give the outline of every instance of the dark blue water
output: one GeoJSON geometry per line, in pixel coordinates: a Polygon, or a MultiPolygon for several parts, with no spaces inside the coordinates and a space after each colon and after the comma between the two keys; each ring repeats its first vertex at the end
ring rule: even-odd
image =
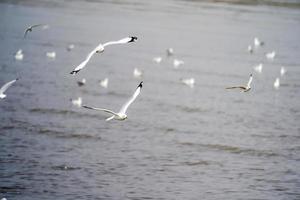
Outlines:
{"type": "Polygon", "coordinates": [[[0,3],[0,86],[17,77],[22,78],[6,92],[7,98],[0,101],[0,198],[29,200],[37,199],[230,199],[300,199],[300,193],[300,56],[300,13],[297,2],[286,4],[253,3],[239,4],[190,1],[127,1],[16,1],[0,3]],[[105,122],[106,114],[72,106],[69,99],[82,96],[84,104],[118,110],[131,94],[141,80],[145,82],[141,94],[128,110],[128,120],[105,122]],[[95,55],[85,69],[75,76],[69,74],[98,43],[120,39],[132,35],[138,36],[138,42],[129,45],[111,46],[101,55],[95,55]],[[223,88],[237,84],[246,84],[249,73],[253,73],[252,89],[247,93],[228,91],[223,88]],[[36,29],[23,41],[24,28],[34,23],[46,23],[50,25],[49,30],[36,29]],[[266,43],[252,54],[247,53],[247,47],[256,35],[266,43]],[[195,78],[196,82],[193,89],[180,83],[180,78],[195,78]],[[135,67],[145,71],[142,79],[135,79],[132,74],[135,67]],[[15,61],[13,55],[20,47],[24,53],[24,60],[15,61]],[[176,69],[172,66],[173,58],[183,59],[185,64],[176,69]],[[100,88],[98,80],[109,77],[108,89],[100,88]],[[264,54],[273,50],[277,53],[274,61],[268,61],[264,54]],[[264,66],[262,74],[255,72],[252,67],[262,62],[264,66]],[[273,81],[279,76],[282,84],[278,90],[273,89],[273,81]],[[171,46],[176,54],[168,58],[164,50],[171,46]],[[55,59],[46,58],[46,52],[55,51],[57,55],[55,59]],[[152,58],[160,55],[164,60],[159,64],[152,62],[152,58]],[[87,84],[79,88],[75,82],[87,78],[87,84]],[[280,78],[281,65],[288,69],[286,74],[280,78]],[[65,48],[71,43],[76,47],[69,53],[65,48]]]}

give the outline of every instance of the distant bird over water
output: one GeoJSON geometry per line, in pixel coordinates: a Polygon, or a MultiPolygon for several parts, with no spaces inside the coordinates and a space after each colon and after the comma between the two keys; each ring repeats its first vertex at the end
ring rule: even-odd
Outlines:
{"type": "Polygon", "coordinates": [[[173,48],[169,48],[165,51],[167,52],[167,56],[171,56],[175,53],[174,52],[173,48]]]}
{"type": "Polygon", "coordinates": [[[80,86],[80,87],[85,85],[86,83],[86,79],[85,78],[81,79],[83,80],[77,81],[78,86],[80,86]]]}
{"type": "Polygon", "coordinates": [[[262,73],[263,65],[262,63],[258,64],[260,65],[254,66],[254,70],[258,73],[262,73]]]}
{"type": "Polygon", "coordinates": [[[273,85],[275,89],[279,89],[280,85],[280,79],[278,78],[276,78],[275,83],[274,81],[273,85]]]}
{"type": "Polygon", "coordinates": [[[22,51],[22,49],[20,49],[16,52],[15,56],[15,60],[23,60],[24,55],[22,51]]]}
{"type": "Polygon", "coordinates": [[[119,44],[124,44],[134,42],[137,40],[137,37],[133,36],[134,37],[127,37],[117,41],[111,41],[103,44],[99,44],[96,48],[91,51],[83,62],[80,64],[71,72],[69,73],[74,75],[76,74],[81,70],[84,68],[91,58],[95,53],[101,53],[103,52],[105,47],[110,45],[119,44]]]}
{"type": "Polygon", "coordinates": [[[239,89],[243,92],[248,92],[251,88],[251,86],[250,85],[253,79],[252,74],[250,74],[250,77],[248,82],[246,86],[238,86],[228,87],[225,89],[239,89]]]}
{"type": "Polygon", "coordinates": [[[104,78],[104,79],[99,81],[100,86],[104,88],[107,88],[108,87],[109,79],[108,78],[104,78]]]}
{"type": "Polygon", "coordinates": [[[180,79],[181,82],[186,85],[190,87],[191,88],[193,88],[195,83],[195,79],[193,78],[188,78],[184,79],[180,79]]]}
{"type": "Polygon", "coordinates": [[[37,25],[33,25],[28,27],[27,28],[24,33],[24,38],[26,38],[28,32],[32,32],[33,28],[35,28],[41,26],[48,26],[45,24],[35,24],[37,25]]]}
{"type": "Polygon", "coordinates": [[[280,75],[283,76],[286,72],[286,71],[285,67],[281,67],[280,71],[280,75]]]}
{"type": "Polygon", "coordinates": [[[134,68],[133,75],[135,78],[141,78],[143,75],[143,71],[137,68],[134,68]]]}
{"type": "Polygon", "coordinates": [[[276,56],[276,52],[274,51],[270,52],[265,54],[267,59],[270,60],[274,60],[275,56],[276,56]]]}
{"type": "Polygon", "coordinates": [[[184,61],[182,60],[174,59],[173,64],[174,68],[176,68],[176,70],[179,66],[184,64],[184,61]]]}
{"type": "Polygon", "coordinates": [[[259,40],[256,36],[254,39],[254,43],[255,47],[263,46],[264,44],[264,42],[259,40]]]}
{"type": "Polygon", "coordinates": [[[6,97],[6,94],[3,93],[14,83],[18,80],[18,78],[13,80],[9,82],[8,82],[1,87],[0,92],[0,98],[3,99],[6,97]]]}
{"type": "Polygon", "coordinates": [[[131,103],[135,100],[140,93],[143,84],[143,80],[138,86],[135,91],[132,97],[123,105],[118,113],[115,112],[107,109],[91,107],[83,105],[82,107],[89,109],[100,111],[103,111],[108,113],[112,115],[112,116],[106,119],[106,121],[109,121],[113,119],[118,120],[123,120],[127,119],[127,117],[126,112],[131,103]]]}
{"type": "Polygon", "coordinates": [[[74,106],[81,107],[82,103],[82,99],[83,98],[79,97],[76,99],[70,99],[71,102],[74,106]]]}

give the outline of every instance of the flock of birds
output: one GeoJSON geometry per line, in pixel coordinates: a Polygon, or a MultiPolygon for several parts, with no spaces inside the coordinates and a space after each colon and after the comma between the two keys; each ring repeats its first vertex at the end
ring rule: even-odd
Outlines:
{"type": "MultiPolygon", "coordinates": [[[[130,106],[140,93],[143,86],[143,81],[141,81],[135,90],[133,94],[128,100],[121,108],[118,112],[103,108],[91,107],[92,106],[82,105],[82,98],[80,97],[77,99],[71,99],[72,104],[76,106],[98,111],[102,111],[111,115],[105,120],[108,121],[113,119],[118,120],[125,120],[127,117],[126,112],[129,106],[130,106]]],[[[105,44],[100,43],[90,52],[88,54],[84,60],[69,73],[75,75],[85,68],[88,64],[91,58],[96,54],[100,54],[104,51],[107,46],[113,45],[133,43],[133,42],[137,41],[137,37],[131,36],[116,41],[112,41],[104,43],[105,44]]],[[[249,79],[246,85],[241,85],[226,87],[226,89],[238,89],[242,92],[246,92],[250,91],[253,78],[251,73],[249,79]]],[[[8,82],[1,87],[0,92],[0,99],[4,99],[6,96],[5,91],[16,82],[20,78],[17,78],[8,82]]],[[[258,48],[264,45],[264,42],[260,41],[256,36],[254,39],[254,46],[249,45],[247,51],[252,54],[258,48]]],[[[30,26],[25,30],[24,35],[24,40],[27,35],[35,29],[39,27],[45,29],[49,27],[47,24],[39,24],[30,26]]],[[[183,78],[179,80],[184,84],[192,88],[194,87],[195,82],[194,78],[183,78]]],[[[185,61],[173,58],[173,66],[176,70],[182,65],[184,65],[184,62],[185,61]]],[[[135,68],[132,75],[136,78],[141,78],[143,75],[143,71],[137,68],[135,68]]],[[[107,89],[109,80],[107,77],[99,81],[100,86],[107,89]]],[[[24,56],[22,51],[20,48],[15,55],[15,60],[22,60],[24,56]]],[[[270,52],[265,54],[267,59],[273,61],[276,55],[275,51],[270,52]]],[[[258,73],[262,73],[263,68],[263,64],[261,63],[254,67],[254,71],[258,73]]],[[[277,77],[273,85],[276,90],[280,87],[280,79],[281,78],[277,77]]],[[[166,51],[167,56],[169,57],[174,55],[174,51],[172,48],[168,48],[166,51]]],[[[160,64],[164,58],[161,57],[154,57],[153,62],[160,64]]],[[[57,53],[53,52],[47,52],[46,55],[50,58],[55,58],[57,53]]],[[[83,80],[77,81],[78,86],[84,86],[86,83],[86,79],[81,79],[83,80]]],[[[280,70],[280,75],[282,76],[286,73],[286,69],[282,66],[280,70]]],[[[74,44],[70,44],[67,48],[68,51],[70,51],[75,47],[74,44]]]]}

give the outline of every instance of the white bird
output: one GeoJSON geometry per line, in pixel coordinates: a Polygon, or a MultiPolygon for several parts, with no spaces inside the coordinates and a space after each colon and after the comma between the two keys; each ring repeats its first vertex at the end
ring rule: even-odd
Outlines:
{"type": "Polygon", "coordinates": [[[107,88],[108,86],[109,79],[107,78],[104,79],[99,81],[100,86],[104,87],[102,88],[107,88]]]}
{"type": "Polygon", "coordinates": [[[82,86],[86,84],[86,79],[84,77],[81,81],[77,81],[78,86],[82,86]]]}
{"type": "Polygon", "coordinates": [[[174,52],[173,48],[169,48],[165,51],[167,52],[167,56],[171,56],[175,53],[174,52]]]}
{"type": "Polygon", "coordinates": [[[1,200],[8,200],[6,198],[2,198],[1,200]]]}
{"type": "Polygon", "coordinates": [[[278,78],[277,77],[273,85],[275,89],[279,89],[280,85],[280,79],[278,78]]]}
{"type": "Polygon", "coordinates": [[[56,55],[56,52],[52,51],[54,52],[47,52],[46,55],[48,58],[55,59],[56,55]]]}
{"type": "Polygon", "coordinates": [[[262,73],[263,65],[261,62],[260,64],[259,64],[255,66],[254,65],[254,70],[258,73],[262,73]]]}
{"type": "Polygon", "coordinates": [[[264,44],[264,42],[259,40],[256,36],[254,39],[254,43],[255,47],[263,46],[264,44]]]}
{"type": "Polygon", "coordinates": [[[276,52],[274,51],[270,52],[265,54],[267,59],[271,60],[275,60],[274,59],[276,55],[276,52]]]}
{"type": "Polygon", "coordinates": [[[44,28],[42,29],[47,29],[44,27],[47,27],[48,29],[49,26],[45,24],[38,24],[34,25],[27,27],[24,33],[24,38],[25,38],[28,32],[32,32],[33,28],[41,26],[44,28]]]}
{"type": "Polygon", "coordinates": [[[19,49],[15,54],[15,59],[18,60],[23,60],[24,55],[23,54],[22,49],[19,49]]]}
{"type": "Polygon", "coordinates": [[[75,45],[73,44],[69,44],[67,47],[67,51],[70,51],[74,49],[75,45]]]}
{"type": "Polygon", "coordinates": [[[107,121],[112,120],[112,119],[119,120],[123,120],[127,119],[127,117],[126,112],[131,103],[135,100],[140,93],[142,87],[143,81],[138,85],[138,86],[135,91],[132,97],[123,105],[118,113],[115,112],[107,109],[91,107],[83,105],[84,108],[90,109],[94,110],[107,112],[108,113],[113,115],[105,120],[107,121]]]}
{"type": "Polygon", "coordinates": [[[186,79],[180,79],[181,82],[186,85],[192,88],[193,88],[195,83],[195,79],[193,78],[188,78],[186,79]]]}
{"type": "Polygon", "coordinates": [[[241,90],[243,92],[248,92],[251,88],[251,86],[250,85],[253,79],[252,74],[250,74],[250,77],[248,82],[246,86],[238,86],[228,87],[225,89],[236,89],[236,88],[241,90]]]}
{"type": "Polygon", "coordinates": [[[141,78],[143,75],[143,71],[138,69],[139,68],[135,68],[133,72],[133,76],[136,78],[141,78]]]}
{"type": "Polygon", "coordinates": [[[155,57],[154,56],[153,61],[157,63],[161,63],[162,59],[162,57],[155,57]]]}
{"type": "Polygon", "coordinates": [[[79,107],[81,107],[82,103],[82,99],[83,98],[79,97],[76,99],[70,99],[73,105],[79,107]]]}
{"type": "Polygon", "coordinates": [[[5,95],[4,93],[12,84],[18,80],[18,78],[13,80],[9,82],[8,82],[1,87],[0,92],[0,98],[3,99],[6,97],[6,93],[5,95]]]}
{"type": "Polygon", "coordinates": [[[280,75],[283,76],[286,72],[286,71],[285,67],[281,67],[280,71],[280,75]]]}
{"type": "Polygon", "coordinates": [[[135,42],[137,39],[137,37],[127,37],[117,41],[112,41],[102,44],[100,44],[89,53],[85,60],[81,63],[71,72],[69,73],[74,75],[76,74],[81,70],[84,68],[91,58],[95,53],[101,53],[103,52],[105,47],[110,45],[119,44],[124,44],[132,42],[135,42]]]}
{"type": "Polygon", "coordinates": [[[174,59],[173,64],[174,68],[178,68],[179,66],[184,64],[184,61],[176,59],[174,59]]]}
{"type": "Polygon", "coordinates": [[[247,50],[249,53],[253,53],[253,47],[250,45],[248,45],[247,50]]]}

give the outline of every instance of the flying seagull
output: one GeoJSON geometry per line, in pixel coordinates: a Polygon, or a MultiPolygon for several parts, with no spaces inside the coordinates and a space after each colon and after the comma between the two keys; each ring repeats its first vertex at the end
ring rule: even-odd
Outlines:
{"type": "Polygon", "coordinates": [[[263,46],[264,44],[264,42],[259,40],[256,36],[254,39],[254,43],[255,47],[263,46]]]}
{"type": "Polygon", "coordinates": [[[69,73],[74,75],[76,74],[82,69],[84,68],[91,58],[95,53],[101,53],[103,52],[105,47],[110,45],[119,44],[124,44],[132,42],[135,42],[137,39],[138,38],[134,36],[132,37],[127,37],[117,41],[111,41],[103,44],[99,44],[96,48],[91,51],[83,62],[81,63],[71,72],[69,73]]]}
{"type": "Polygon", "coordinates": [[[81,107],[82,103],[82,99],[83,98],[79,97],[76,99],[70,99],[71,102],[74,106],[81,107]]]}
{"type": "Polygon", "coordinates": [[[136,98],[140,93],[143,84],[143,80],[138,86],[135,91],[131,98],[123,105],[118,113],[115,112],[107,109],[91,107],[83,105],[82,107],[89,109],[101,111],[107,112],[108,113],[113,115],[105,120],[108,121],[109,121],[113,119],[118,120],[125,120],[127,118],[126,111],[130,105],[136,98]]]}
{"type": "Polygon", "coordinates": [[[250,74],[250,77],[248,82],[246,86],[240,86],[228,87],[225,89],[234,89],[238,88],[239,89],[243,92],[248,92],[251,88],[251,86],[250,85],[253,79],[252,74],[250,74]]]}
{"type": "Polygon", "coordinates": [[[33,25],[28,27],[27,28],[24,33],[24,38],[25,38],[28,32],[32,32],[33,28],[41,26],[46,26],[46,24],[35,24],[37,25],[33,25]]]}
{"type": "Polygon", "coordinates": [[[19,78],[15,79],[3,85],[0,90],[0,98],[3,99],[6,97],[6,93],[5,95],[4,93],[12,84],[18,80],[18,79],[19,78]]]}

